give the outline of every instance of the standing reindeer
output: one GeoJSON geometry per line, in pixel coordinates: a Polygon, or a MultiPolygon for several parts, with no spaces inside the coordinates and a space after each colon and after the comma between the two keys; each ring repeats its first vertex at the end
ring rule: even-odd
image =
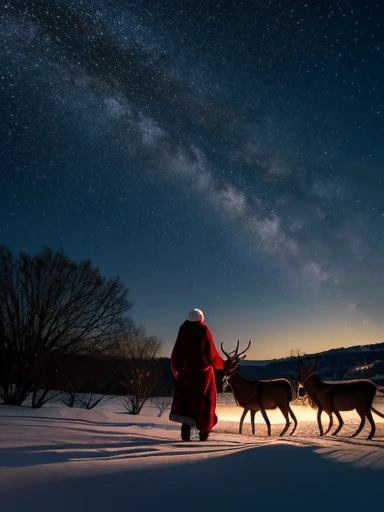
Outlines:
{"type": "MultiPolygon", "coordinates": [[[[243,433],[242,432],[242,428],[244,420],[248,412],[250,412],[250,416],[251,422],[252,433],[255,434],[255,414],[260,409],[252,409],[245,407],[243,411],[242,415],[240,419],[239,430],[239,434],[243,433]]],[[[286,378],[285,380],[289,381],[291,385],[292,395],[292,400],[298,399],[299,393],[299,384],[297,380],[290,378],[286,378]]],[[[269,410],[276,409],[278,406],[268,407],[269,410]]],[[[260,381],[251,380],[248,382],[256,382],[260,381]]]]}
{"type": "Polygon", "coordinates": [[[339,411],[347,411],[356,410],[361,419],[359,427],[351,437],[357,436],[361,431],[365,424],[365,418],[367,418],[371,426],[371,430],[368,439],[370,440],[374,437],[376,428],[374,420],[372,415],[372,411],[379,416],[384,418],[384,414],[375,409],[372,405],[377,389],[376,383],[368,379],[358,379],[339,383],[325,382],[321,380],[317,372],[319,358],[317,358],[315,363],[311,369],[307,370],[301,358],[299,358],[298,365],[300,380],[309,398],[317,409],[317,419],[320,436],[324,435],[321,419],[322,412],[325,411],[329,416],[330,422],[325,434],[329,432],[333,425],[333,412],[340,423],[332,435],[335,435],[339,433],[344,423],[339,411]]]}
{"type": "Polygon", "coordinates": [[[255,433],[254,416],[259,409],[267,425],[268,436],[271,436],[271,427],[269,419],[266,413],[266,409],[280,409],[286,421],[286,425],[280,434],[281,437],[286,433],[290,425],[289,413],[294,421],[294,427],[290,435],[292,435],[296,429],[297,425],[297,420],[290,406],[290,402],[292,399],[292,389],[291,384],[287,379],[281,378],[269,380],[247,380],[236,373],[236,371],[239,361],[244,358],[243,354],[250,348],[251,341],[243,352],[238,353],[239,341],[234,352],[228,353],[224,350],[223,343],[221,343],[221,349],[227,358],[228,364],[225,371],[225,377],[226,383],[230,385],[237,404],[244,408],[244,410],[240,420],[239,433],[241,433],[244,419],[248,411],[251,411],[252,432],[255,433]]]}

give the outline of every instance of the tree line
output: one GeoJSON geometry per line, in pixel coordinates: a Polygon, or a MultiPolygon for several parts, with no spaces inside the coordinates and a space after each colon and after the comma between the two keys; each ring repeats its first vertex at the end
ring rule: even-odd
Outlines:
{"type": "Polygon", "coordinates": [[[0,397],[5,405],[22,405],[30,395],[34,407],[41,406],[48,397],[52,383],[61,381],[57,374],[67,364],[66,371],[59,387],[61,391],[76,392],[84,383],[68,362],[103,359],[108,370],[99,374],[99,378],[94,379],[94,391],[100,390],[118,378],[120,387],[124,392],[128,412],[137,414],[162,378],[162,367],[158,364],[161,345],[161,340],[155,336],[147,336],[143,327],[137,327],[128,313],[133,304],[128,300],[128,290],[117,277],[111,280],[101,276],[99,269],[93,267],[90,260],[75,262],[60,251],[54,251],[47,247],[32,256],[22,252],[17,255],[4,246],[0,246],[0,397]]]}

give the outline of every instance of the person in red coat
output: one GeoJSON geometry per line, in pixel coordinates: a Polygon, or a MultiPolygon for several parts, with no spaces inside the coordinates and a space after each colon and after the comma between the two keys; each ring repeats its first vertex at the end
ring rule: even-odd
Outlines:
{"type": "Polygon", "coordinates": [[[199,431],[200,440],[207,440],[210,432],[217,423],[216,408],[216,397],[217,393],[214,369],[224,370],[225,362],[220,356],[215,346],[213,338],[208,327],[204,322],[204,313],[197,308],[189,312],[187,320],[180,326],[177,338],[171,356],[171,367],[176,379],[176,384],[169,419],[175,422],[181,423],[181,437],[183,441],[190,441],[191,427],[196,427],[199,431]]]}

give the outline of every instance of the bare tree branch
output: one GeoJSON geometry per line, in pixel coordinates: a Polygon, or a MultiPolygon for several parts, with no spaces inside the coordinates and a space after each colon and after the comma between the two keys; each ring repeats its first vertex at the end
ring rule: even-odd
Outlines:
{"type": "Polygon", "coordinates": [[[0,395],[5,403],[19,405],[23,402],[33,385],[33,381],[43,372],[49,362],[49,354],[54,353],[71,354],[81,352],[100,351],[120,337],[131,322],[125,315],[132,305],[127,299],[127,291],[118,278],[108,280],[101,277],[98,269],[93,268],[89,260],[78,263],[72,261],[61,252],[54,252],[47,247],[33,257],[23,253],[16,257],[6,247],[0,247],[0,395]]]}
{"type": "Polygon", "coordinates": [[[151,397],[151,402],[155,405],[159,412],[158,417],[161,417],[163,413],[171,408],[172,400],[170,397],[153,397],[152,399],[151,397]]]}
{"type": "Polygon", "coordinates": [[[146,336],[144,327],[136,328],[132,326],[130,330],[120,341],[118,349],[120,355],[127,359],[124,368],[125,372],[121,382],[126,392],[124,403],[127,413],[136,415],[139,414],[146,401],[151,397],[158,387],[163,377],[163,373],[158,356],[161,346],[161,342],[157,337],[151,336],[146,336]]]}

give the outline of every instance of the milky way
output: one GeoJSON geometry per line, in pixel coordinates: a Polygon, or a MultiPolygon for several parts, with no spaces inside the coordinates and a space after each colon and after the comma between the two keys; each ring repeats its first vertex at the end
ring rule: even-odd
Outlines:
{"type": "Polygon", "coordinates": [[[120,275],[130,289],[132,316],[164,340],[166,354],[189,307],[202,307],[218,338],[230,343],[244,337],[255,339],[254,355],[283,354],[299,345],[309,352],[319,336],[344,330],[343,339],[324,340],[325,346],[379,341],[384,301],[384,182],[383,173],[384,7],[379,1],[285,2],[121,1],[80,0],[44,1],[1,1],[1,141],[0,242],[16,251],[36,252],[44,245],[62,249],[75,259],[91,258],[105,275],[120,275]]]}

